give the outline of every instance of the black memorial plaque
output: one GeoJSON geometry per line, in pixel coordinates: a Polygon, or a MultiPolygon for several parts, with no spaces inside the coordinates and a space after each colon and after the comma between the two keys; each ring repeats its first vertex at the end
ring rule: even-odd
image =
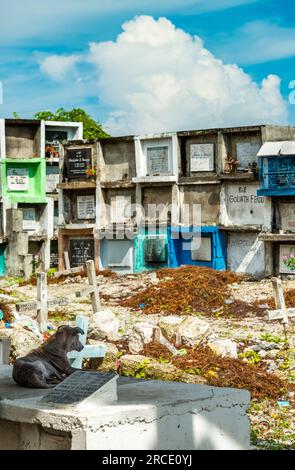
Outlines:
{"type": "Polygon", "coordinates": [[[68,149],[66,153],[65,164],[66,162],[66,174],[67,178],[72,179],[82,179],[86,178],[86,169],[92,166],[91,155],[91,148],[83,148],[81,149],[68,149]]]}
{"type": "Polygon", "coordinates": [[[153,239],[147,239],[145,240],[144,249],[145,261],[149,263],[163,263],[167,261],[167,243],[165,239],[155,238],[151,238],[153,239]]]}
{"type": "Polygon", "coordinates": [[[105,385],[117,375],[115,373],[107,372],[100,372],[84,371],[76,371],[53,389],[48,392],[40,401],[40,403],[58,405],[62,406],[65,405],[75,406],[87,399],[105,385]]]}
{"type": "Polygon", "coordinates": [[[82,266],[89,260],[94,260],[94,239],[70,239],[70,261],[71,267],[78,267],[82,266]]]}

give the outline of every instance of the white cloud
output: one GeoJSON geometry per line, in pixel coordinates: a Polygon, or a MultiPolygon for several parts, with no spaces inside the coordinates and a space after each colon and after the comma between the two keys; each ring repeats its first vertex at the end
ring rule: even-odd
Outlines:
{"type": "Polygon", "coordinates": [[[287,27],[283,27],[277,24],[266,21],[254,21],[247,24],[235,32],[234,36],[222,41],[217,45],[216,50],[225,60],[232,60],[237,61],[241,64],[254,64],[291,57],[295,55],[295,28],[287,27]]]}
{"type": "Polygon", "coordinates": [[[164,17],[156,21],[153,17],[140,16],[124,24],[122,32],[115,41],[90,44],[89,60],[97,67],[98,79],[98,93],[103,103],[113,110],[105,124],[113,134],[137,133],[223,126],[246,125],[260,123],[287,123],[287,105],[280,94],[280,78],[274,75],[267,76],[259,87],[238,65],[226,65],[204,47],[200,38],[191,36],[175,26],[164,17]]]}
{"type": "Polygon", "coordinates": [[[74,73],[75,69],[75,65],[80,61],[81,56],[77,55],[63,56],[55,55],[51,55],[40,61],[40,65],[41,71],[47,75],[52,79],[58,81],[64,81],[69,75],[74,73]]]}

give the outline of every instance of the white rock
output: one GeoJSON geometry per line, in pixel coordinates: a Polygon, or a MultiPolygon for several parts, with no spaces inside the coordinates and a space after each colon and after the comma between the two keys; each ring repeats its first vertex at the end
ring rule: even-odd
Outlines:
{"type": "Polygon", "coordinates": [[[163,318],[159,321],[159,325],[163,332],[168,338],[170,340],[174,339],[177,333],[181,336],[183,343],[189,346],[194,346],[198,345],[201,341],[209,332],[209,324],[203,320],[200,319],[194,316],[168,316],[163,318]]]}
{"type": "Polygon", "coordinates": [[[42,337],[37,335],[30,331],[18,328],[14,330],[12,335],[10,335],[13,354],[16,357],[14,358],[23,357],[34,349],[38,348],[44,341],[42,337]]]}
{"type": "Polygon", "coordinates": [[[175,338],[176,333],[179,332],[179,327],[183,320],[184,319],[180,316],[176,316],[170,315],[169,316],[165,316],[161,318],[159,322],[159,326],[163,332],[168,338],[169,339],[173,339],[174,336],[175,338]]]}
{"type": "Polygon", "coordinates": [[[103,310],[94,314],[92,318],[93,322],[92,326],[96,333],[96,337],[104,337],[112,340],[116,340],[120,337],[118,333],[120,323],[118,319],[114,313],[110,310],[103,310]]]}
{"type": "Polygon", "coordinates": [[[131,334],[131,337],[128,344],[130,352],[134,354],[141,352],[145,344],[152,342],[154,334],[154,325],[148,323],[140,322],[135,325],[131,334]]]}
{"type": "Polygon", "coordinates": [[[195,346],[199,344],[209,333],[209,324],[205,321],[195,317],[189,316],[184,319],[181,323],[179,327],[179,333],[181,336],[183,343],[189,346],[195,346]]]}
{"type": "Polygon", "coordinates": [[[215,340],[212,342],[208,343],[209,348],[218,355],[225,356],[223,357],[228,357],[237,358],[238,356],[237,344],[233,341],[229,339],[218,339],[220,340],[215,340]]]}

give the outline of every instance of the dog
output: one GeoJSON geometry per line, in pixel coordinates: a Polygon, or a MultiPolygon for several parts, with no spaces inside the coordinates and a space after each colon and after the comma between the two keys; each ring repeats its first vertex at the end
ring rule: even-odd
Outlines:
{"type": "Polygon", "coordinates": [[[38,348],[32,351],[27,355],[16,360],[13,367],[13,378],[16,383],[21,386],[31,388],[51,388],[55,386],[78,369],[72,368],[67,357],[67,353],[74,350],[79,352],[84,348],[79,339],[79,334],[84,334],[83,330],[77,326],[73,328],[65,325],[59,327],[54,335],[53,335],[38,348]]]}

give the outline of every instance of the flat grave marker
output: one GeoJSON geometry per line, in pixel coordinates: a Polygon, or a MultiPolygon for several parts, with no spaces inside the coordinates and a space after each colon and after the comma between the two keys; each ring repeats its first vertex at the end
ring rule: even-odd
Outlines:
{"type": "Polygon", "coordinates": [[[102,404],[109,404],[117,400],[117,386],[116,382],[118,377],[117,374],[110,372],[84,371],[76,371],[53,389],[46,393],[40,400],[40,404],[45,405],[50,405],[54,407],[70,407],[85,408],[98,406],[102,404]]]}

